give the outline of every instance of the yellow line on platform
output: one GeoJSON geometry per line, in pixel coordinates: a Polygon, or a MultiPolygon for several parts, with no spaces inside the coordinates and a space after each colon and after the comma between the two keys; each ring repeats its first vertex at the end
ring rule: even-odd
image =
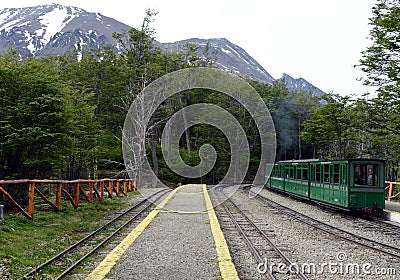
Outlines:
{"type": "Polygon", "coordinates": [[[108,254],[105,258],[86,278],[86,280],[99,280],[105,278],[106,274],[110,272],[117,262],[125,252],[133,243],[147,227],[178,190],[184,186],[180,186],[172,191],[143,221],[117,246],[108,254]]]}
{"type": "Polygon", "coordinates": [[[203,184],[203,190],[205,198],[206,206],[209,217],[210,223],[211,228],[215,243],[217,253],[218,261],[222,279],[239,279],[236,269],[232,261],[228,247],[225,239],[221,229],[212,204],[206,188],[206,184],[203,184]]]}
{"type": "Polygon", "coordinates": [[[384,211],[389,213],[400,214],[400,212],[399,212],[392,210],[384,209],[384,211]]]}

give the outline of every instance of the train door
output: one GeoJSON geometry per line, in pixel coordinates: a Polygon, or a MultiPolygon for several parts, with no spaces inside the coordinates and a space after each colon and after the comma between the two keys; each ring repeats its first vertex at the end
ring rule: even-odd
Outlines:
{"type": "Polygon", "coordinates": [[[338,206],[347,207],[347,188],[345,184],[346,184],[346,163],[340,162],[336,162],[331,164],[331,179],[332,177],[331,192],[332,196],[331,197],[332,201],[330,202],[338,206]]]}
{"type": "Polygon", "coordinates": [[[322,162],[321,165],[322,170],[321,171],[323,185],[322,192],[322,197],[323,201],[325,201],[331,203],[332,198],[331,183],[331,162],[322,162]]]}
{"type": "Polygon", "coordinates": [[[348,207],[348,201],[349,183],[348,176],[349,178],[348,169],[348,163],[344,163],[340,164],[340,187],[342,191],[342,197],[343,205],[344,207],[348,207]]]}
{"type": "Polygon", "coordinates": [[[323,201],[323,175],[322,177],[323,172],[321,172],[323,166],[319,163],[312,163],[314,164],[310,164],[311,168],[310,192],[310,198],[323,201]]]}

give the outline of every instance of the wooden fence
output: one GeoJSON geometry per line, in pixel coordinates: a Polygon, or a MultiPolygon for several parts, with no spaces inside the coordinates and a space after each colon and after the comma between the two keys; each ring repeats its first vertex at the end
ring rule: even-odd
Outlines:
{"type": "Polygon", "coordinates": [[[386,188],[385,188],[387,195],[386,199],[388,200],[399,199],[400,197],[400,182],[388,182],[387,180],[386,184],[386,188]]]}
{"type": "Polygon", "coordinates": [[[36,194],[45,201],[44,202],[52,207],[55,211],[59,212],[61,209],[61,203],[62,193],[71,202],[74,208],[78,208],[80,196],[89,202],[93,202],[93,196],[96,195],[99,201],[103,200],[105,196],[112,198],[114,194],[118,197],[120,194],[125,195],[131,191],[136,191],[136,182],[129,179],[113,179],[85,180],[80,179],[71,181],[65,180],[0,180],[0,193],[27,218],[33,220],[34,214],[34,203],[36,194]],[[27,196],[27,210],[25,209],[26,205],[21,206],[16,197],[6,191],[5,186],[13,186],[16,188],[28,188],[27,196]],[[52,193],[55,194],[55,202],[52,202],[38,187],[40,184],[56,188],[52,193]]]}

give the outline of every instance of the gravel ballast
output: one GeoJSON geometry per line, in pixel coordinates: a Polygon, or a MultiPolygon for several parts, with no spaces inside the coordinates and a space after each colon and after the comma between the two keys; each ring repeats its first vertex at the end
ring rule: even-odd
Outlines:
{"type": "MultiPolygon", "coordinates": [[[[262,226],[268,233],[275,244],[279,247],[300,267],[304,265],[315,266],[315,271],[305,274],[311,279],[399,279],[399,261],[383,254],[337,238],[329,234],[310,227],[272,209],[256,199],[251,199],[247,194],[237,191],[231,197],[253,220],[257,224],[262,226]],[[352,271],[353,267],[360,271],[352,271]],[[380,276],[379,272],[386,273],[380,276]],[[393,271],[396,267],[398,271],[393,271]]],[[[350,232],[391,244],[395,241],[393,237],[381,234],[372,229],[361,229],[352,222],[330,211],[325,211],[318,207],[301,202],[297,200],[264,190],[262,190],[261,194],[275,201],[319,220],[327,222],[350,232]]],[[[252,274],[252,279],[259,279],[255,274],[259,273],[256,266],[251,267],[245,266],[243,259],[248,258],[247,248],[234,246],[232,257],[240,275],[243,279],[252,274]]],[[[224,230],[228,244],[237,244],[241,242],[239,234],[234,234],[230,228],[224,230]]],[[[285,279],[288,275],[280,275],[278,279],[285,279]]],[[[230,193],[229,188],[223,191],[230,193]]]]}

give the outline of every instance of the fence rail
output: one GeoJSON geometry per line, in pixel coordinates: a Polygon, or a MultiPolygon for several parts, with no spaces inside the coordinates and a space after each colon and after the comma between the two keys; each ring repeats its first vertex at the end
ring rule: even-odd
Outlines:
{"type": "Polygon", "coordinates": [[[400,197],[400,182],[392,182],[386,181],[386,188],[385,188],[387,196],[386,199],[388,200],[399,199],[400,197]]]}
{"type": "Polygon", "coordinates": [[[93,194],[97,195],[99,201],[103,200],[105,196],[105,191],[107,197],[112,198],[114,193],[118,196],[122,194],[126,196],[128,192],[136,191],[136,181],[129,179],[107,179],[91,180],[79,179],[77,180],[0,180],[0,193],[27,218],[33,220],[34,216],[35,198],[36,193],[47,204],[51,206],[55,211],[59,212],[61,209],[61,203],[62,193],[70,201],[74,208],[77,208],[79,204],[79,198],[82,197],[89,202],[93,202],[93,194]],[[28,197],[27,210],[17,202],[19,200],[2,187],[14,185],[17,188],[28,187],[28,197]],[[40,185],[47,185],[56,186],[55,193],[55,202],[53,202],[37,187],[40,185]],[[72,186],[71,193],[66,189],[66,186],[72,186]]]}

